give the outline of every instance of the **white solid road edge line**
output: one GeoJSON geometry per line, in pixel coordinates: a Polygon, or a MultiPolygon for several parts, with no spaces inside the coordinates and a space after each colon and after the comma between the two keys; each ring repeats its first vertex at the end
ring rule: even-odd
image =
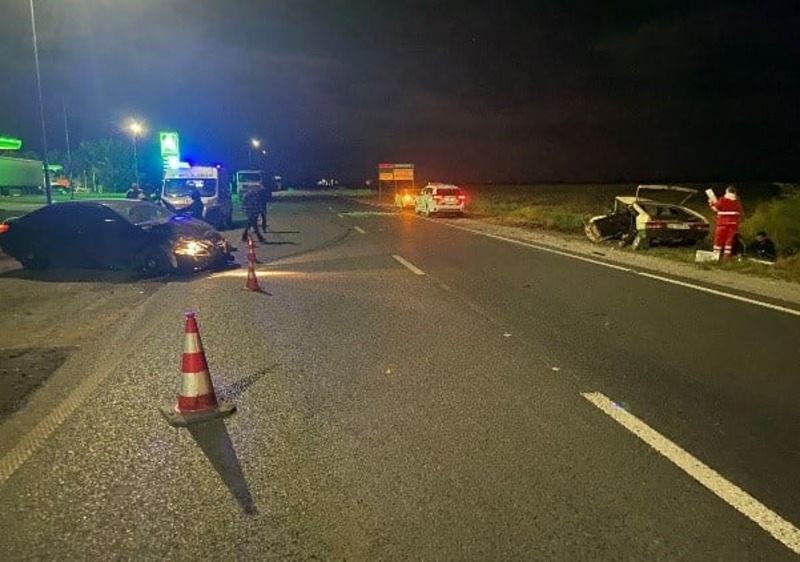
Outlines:
{"type": "Polygon", "coordinates": [[[749,494],[722,476],[714,470],[628,412],[600,392],[580,393],[585,398],[606,414],[676,465],[709,490],[755,523],[795,553],[800,555],[800,529],[773,511],[749,494]]]}
{"type": "Polygon", "coordinates": [[[415,274],[418,275],[425,275],[424,271],[423,271],[412,264],[399,255],[392,255],[392,257],[415,274]]]}
{"type": "Polygon", "coordinates": [[[361,234],[366,234],[366,231],[362,229],[362,228],[358,226],[353,226],[354,230],[355,230],[361,234]]]}
{"type": "Polygon", "coordinates": [[[668,283],[731,299],[759,306],[797,316],[800,316],[800,311],[766,302],[702,286],[645,272],[635,271],[635,273],[641,276],[654,279],[668,283]]]}
{"type": "Polygon", "coordinates": [[[625,272],[687,288],[746,303],[800,317],[800,310],[790,308],[720,290],[713,289],[692,283],[681,281],[660,275],[649,273],[587,257],[582,256],[540,245],[484,232],[467,227],[443,223],[437,223],[448,227],[499,240],[539,250],[620,271],[625,272]]]}

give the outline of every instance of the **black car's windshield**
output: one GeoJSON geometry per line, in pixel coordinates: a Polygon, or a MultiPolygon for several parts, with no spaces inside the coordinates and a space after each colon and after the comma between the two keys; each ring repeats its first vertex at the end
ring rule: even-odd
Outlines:
{"type": "Polygon", "coordinates": [[[262,182],[262,177],[260,172],[241,172],[237,174],[238,182],[262,182]]]}
{"type": "Polygon", "coordinates": [[[193,189],[197,189],[203,197],[210,197],[216,195],[217,187],[217,183],[216,179],[173,178],[165,179],[163,196],[170,197],[189,197],[193,189]]]}

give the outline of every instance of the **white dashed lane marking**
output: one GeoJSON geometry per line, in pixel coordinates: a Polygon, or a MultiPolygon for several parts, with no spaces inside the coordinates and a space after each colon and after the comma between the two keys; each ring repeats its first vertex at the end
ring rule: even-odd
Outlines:
{"type": "Polygon", "coordinates": [[[745,491],[726,479],[717,472],[633,415],[628,412],[601,393],[594,392],[581,395],[610,417],[673,463],[702,485],[759,526],[795,553],[800,554],[800,529],[776,513],[745,491]]]}
{"type": "Polygon", "coordinates": [[[354,226],[354,230],[360,233],[361,234],[366,234],[366,231],[364,230],[358,226],[354,226]]]}
{"type": "Polygon", "coordinates": [[[392,255],[392,257],[415,274],[418,275],[425,275],[425,272],[418,268],[414,265],[402,257],[398,255],[392,255]]]}

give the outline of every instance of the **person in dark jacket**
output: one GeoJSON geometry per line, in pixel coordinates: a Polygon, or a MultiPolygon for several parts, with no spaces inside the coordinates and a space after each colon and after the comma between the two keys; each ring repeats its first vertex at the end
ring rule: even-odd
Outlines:
{"type": "Polygon", "coordinates": [[[251,229],[260,242],[266,242],[258,227],[258,222],[259,216],[263,209],[262,197],[257,188],[248,188],[240,192],[240,199],[242,209],[247,218],[247,223],[241,237],[242,242],[246,242],[251,229]]]}
{"type": "Polygon", "coordinates": [[[266,186],[262,186],[258,189],[260,197],[262,206],[262,208],[260,213],[261,225],[262,230],[266,233],[267,227],[267,206],[271,198],[271,193],[266,186]]]}
{"type": "Polygon", "coordinates": [[[748,249],[758,259],[769,261],[775,261],[777,258],[777,253],[776,248],[772,240],[767,235],[766,231],[759,231],[756,235],[756,240],[752,243],[748,249]]]}
{"type": "Polygon", "coordinates": [[[186,212],[190,214],[193,219],[203,220],[204,205],[202,201],[201,194],[196,188],[192,188],[191,195],[192,203],[186,208],[186,212]]]}
{"type": "Polygon", "coordinates": [[[146,200],[146,195],[141,189],[137,183],[132,183],[130,189],[126,191],[125,198],[128,199],[146,200]]]}

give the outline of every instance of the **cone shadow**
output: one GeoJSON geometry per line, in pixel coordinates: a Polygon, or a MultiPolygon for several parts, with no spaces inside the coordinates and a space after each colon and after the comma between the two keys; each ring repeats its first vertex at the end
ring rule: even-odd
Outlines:
{"type": "Polygon", "coordinates": [[[188,427],[190,433],[220,476],[232,495],[236,499],[244,513],[248,515],[257,515],[257,510],[245,479],[237,456],[223,420],[216,419],[207,422],[190,425],[188,427]]]}

